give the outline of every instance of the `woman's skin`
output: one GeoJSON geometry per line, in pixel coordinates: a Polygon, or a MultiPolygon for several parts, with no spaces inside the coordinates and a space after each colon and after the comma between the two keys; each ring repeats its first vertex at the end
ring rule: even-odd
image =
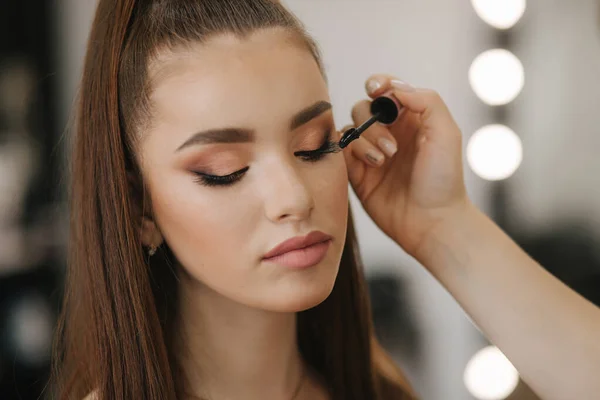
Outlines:
{"type": "MultiPolygon", "coordinates": [[[[150,67],[153,86],[151,128],[141,133],[138,154],[155,218],[144,220],[142,235],[144,244],[156,247],[166,240],[180,262],[181,301],[176,347],[184,366],[190,394],[220,399],[289,399],[301,380],[304,367],[296,345],[295,312],[315,306],[328,297],[335,281],[346,232],[348,179],[369,215],[381,229],[427,268],[452,294],[484,332],[506,354],[532,388],[545,399],[593,399],[600,393],[600,380],[595,379],[600,367],[600,310],[560,283],[530,258],[470,202],[465,189],[462,167],[462,134],[440,96],[430,90],[415,89],[387,75],[374,75],[366,85],[371,99],[391,89],[407,109],[391,128],[375,124],[341,153],[330,154],[312,163],[294,153],[319,148],[325,131],[333,130],[332,139],[340,139],[333,122],[326,84],[309,52],[279,29],[260,31],[243,40],[219,35],[206,43],[163,53],[150,67]],[[333,237],[325,259],[312,269],[292,270],[260,259],[278,242],[319,229],[333,237]],[[195,144],[181,148],[196,132],[226,128],[252,130],[253,141],[243,143],[195,144]],[[196,172],[225,176],[248,166],[248,171],[230,187],[210,187],[199,184],[196,172]],[[311,106],[318,111],[296,124],[291,125],[295,115],[311,106]],[[392,143],[381,147],[380,163],[373,164],[381,137],[392,143]]],[[[316,378],[309,374],[296,399],[326,399],[325,390],[316,378]]],[[[369,117],[367,100],[358,103],[351,114],[358,125],[369,117]]]]}
{"type": "MultiPolygon", "coordinates": [[[[367,92],[372,99],[389,91],[406,107],[403,117],[389,128],[378,124],[366,131],[357,142],[351,152],[345,152],[351,183],[366,210],[378,226],[434,275],[448,290],[485,334],[510,359],[526,382],[545,400],[584,399],[597,399],[600,395],[600,309],[560,282],[534,261],[469,200],[465,190],[461,159],[461,133],[440,96],[431,90],[414,88],[390,75],[373,75],[366,83],[367,92]],[[381,136],[397,144],[398,151],[378,168],[365,167],[363,155],[366,149],[373,149],[381,136]]],[[[357,103],[353,110],[354,123],[359,124],[368,118],[368,101],[357,103]]]]}
{"type": "MultiPolygon", "coordinates": [[[[340,140],[335,129],[328,90],[317,64],[308,51],[295,42],[283,29],[261,31],[244,40],[229,36],[217,36],[205,43],[163,54],[150,66],[153,84],[151,129],[142,133],[139,149],[142,171],[149,188],[155,220],[144,220],[144,244],[157,246],[166,240],[180,263],[180,309],[177,347],[190,385],[187,392],[216,399],[290,399],[300,380],[303,366],[297,346],[295,313],[317,305],[331,293],[337,274],[347,230],[348,176],[342,153],[327,154],[319,161],[307,161],[294,152],[319,149],[327,132],[332,131],[332,140],[340,140]],[[325,258],[314,268],[295,270],[260,259],[275,246],[292,237],[305,235],[314,230],[319,230],[334,237],[325,258]],[[209,144],[196,141],[184,146],[197,132],[236,127],[254,138],[250,142],[209,144]],[[201,185],[195,172],[217,175],[227,175],[249,166],[248,170],[234,185],[210,187],[201,185]]],[[[309,376],[296,399],[325,399],[323,389],[316,379],[309,376]]]]}

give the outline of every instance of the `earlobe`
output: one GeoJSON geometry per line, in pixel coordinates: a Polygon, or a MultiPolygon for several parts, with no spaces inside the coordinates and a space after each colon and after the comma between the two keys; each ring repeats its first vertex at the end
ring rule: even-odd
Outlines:
{"type": "Polygon", "coordinates": [[[127,171],[127,176],[131,191],[132,201],[134,205],[133,214],[136,219],[141,217],[141,221],[140,236],[142,245],[152,248],[158,247],[163,243],[163,238],[159,228],[156,223],[151,214],[147,213],[148,208],[151,208],[151,200],[148,192],[142,183],[140,175],[131,171],[127,171]]]}
{"type": "Polygon", "coordinates": [[[152,247],[150,246],[157,247],[161,245],[163,241],[162,235],[155,221],[146,216],[142,217],[142,225],[140,235],[143,246],[152,247]]]}

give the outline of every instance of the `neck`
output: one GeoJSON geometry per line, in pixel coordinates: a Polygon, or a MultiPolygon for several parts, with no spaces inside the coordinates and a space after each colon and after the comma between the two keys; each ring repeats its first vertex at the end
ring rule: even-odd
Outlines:
{"type": "Polygon", "coordinates": [[[304,375],[304,365],[297,345],[296,322],[296,314],[272,312],[249,307],[233,301],[198,283],[185,282],[186,278],[182,278],[180,290],[179,310],[175,336],[175,351],[187,382],[185,392],[192,395],[214,399],[292,399],[304,375]]]}

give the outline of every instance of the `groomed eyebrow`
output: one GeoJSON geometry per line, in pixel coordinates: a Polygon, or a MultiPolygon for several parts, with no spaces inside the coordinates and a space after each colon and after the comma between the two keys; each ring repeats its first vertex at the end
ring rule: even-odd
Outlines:
{"type": "Polygon", "coordinates": [[[177,152],[187,147],[195,145],[218,143],[242,143],[254,141],[254,133],[252,130],[240,128],[220,128],[218,129],[211,129],[199,132],[193,135],[176,150],[177,152]]]}
{"type": "MultiPolygon", "coordinates": [[[[219,128],[202,131],[194,134],[181,145],[177,148],[176,153],[187,147],[202,144],[227,143],[247,143],[255,140],[255,133],[252,129],[231,127],[229,128],[219,128]]],[[[314,104],[298,112],[291,118],[290,125],[290,130],[294,130],[331,109],[332,105],[326,101],[319,101],[314,104]]]]}
{"type": "Polygon", "coordinates": [[[329,102],[325,101],[319,101],[314,104],[302,110],[295,115],[293,117],[290,124],[290,130],[294,130],[303,125],[307,123],[313,119],[319,116],[332,108],[332,106],[329,102]]]}

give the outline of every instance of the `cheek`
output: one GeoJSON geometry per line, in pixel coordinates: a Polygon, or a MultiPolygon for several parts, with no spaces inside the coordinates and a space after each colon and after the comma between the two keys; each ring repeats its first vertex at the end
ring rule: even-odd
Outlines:
{"type": "Polygon", "coordinates": [[[243,215],[236,215],[236,212],[242,212],[239,206],[239,201],[233,196],[224,196],[220,194],[212,194],[202,187],[196,185],[188,175],[181,178],[171,179],[167,183],[153,190],[153,205],[157,220],[163,235],[182,266],[199,279],[211,281],[215,279],[214,273],[219,271],[226,272],[219,268],[209,268],[216,265],[237,265],[242,257],[243,241],[249,236],[244,223],[243,215]],[[232,247],[238,250],[232,252],[232,247]]]}
{"type": "Polygon", "coordinates": [[[327,172],[331,175],[327,178],[331,179],[330,184],[330,194],[335,201],[339,204],[340,202],[345,203],[348,201],[348,185],[349,183],[346,165],[342,153],[335,154],[335,161],[333,167],[327,172]]]}
{"type": "MultiPolygon", "coordinates": [[[[155,174],[151,187],[153,207],[161,232],[183,268],[192,276],[218,292],[230,297],[235,297],[248,292],[248,286],[255,286],[257,296],[266,291],[264,284],[270,281],[250,267],[260,253],[254,245],[263,232],[262,226],[273,223],[265,220],[264,199],[244,192],[242,203],[239,195],[230,195],[229,189],[204,188],[193,182],[193,177],[183,174],[162,171],[155,174]]],[[[332,253],[331,267],[322,270],[324,282],[333,282],[345,238],[348,209],[348,180],[345,162],[342,153],[330,156],[329,160],[310,167],[309,180],[316,207],[314,216],[316,224],[338,238],[337,245],[332,253]]]]}
{"type": "Polygon", "coordinates": [[[330,215],[335,225],[344,228],[347,221],[348,187],[348,176],[345,162],[341,153],[331,156],[335,158],[326,168],[317,172],[319,177],[314,180],[319,183],[315,187],[314,194],[317,205],[330,215]]]}

